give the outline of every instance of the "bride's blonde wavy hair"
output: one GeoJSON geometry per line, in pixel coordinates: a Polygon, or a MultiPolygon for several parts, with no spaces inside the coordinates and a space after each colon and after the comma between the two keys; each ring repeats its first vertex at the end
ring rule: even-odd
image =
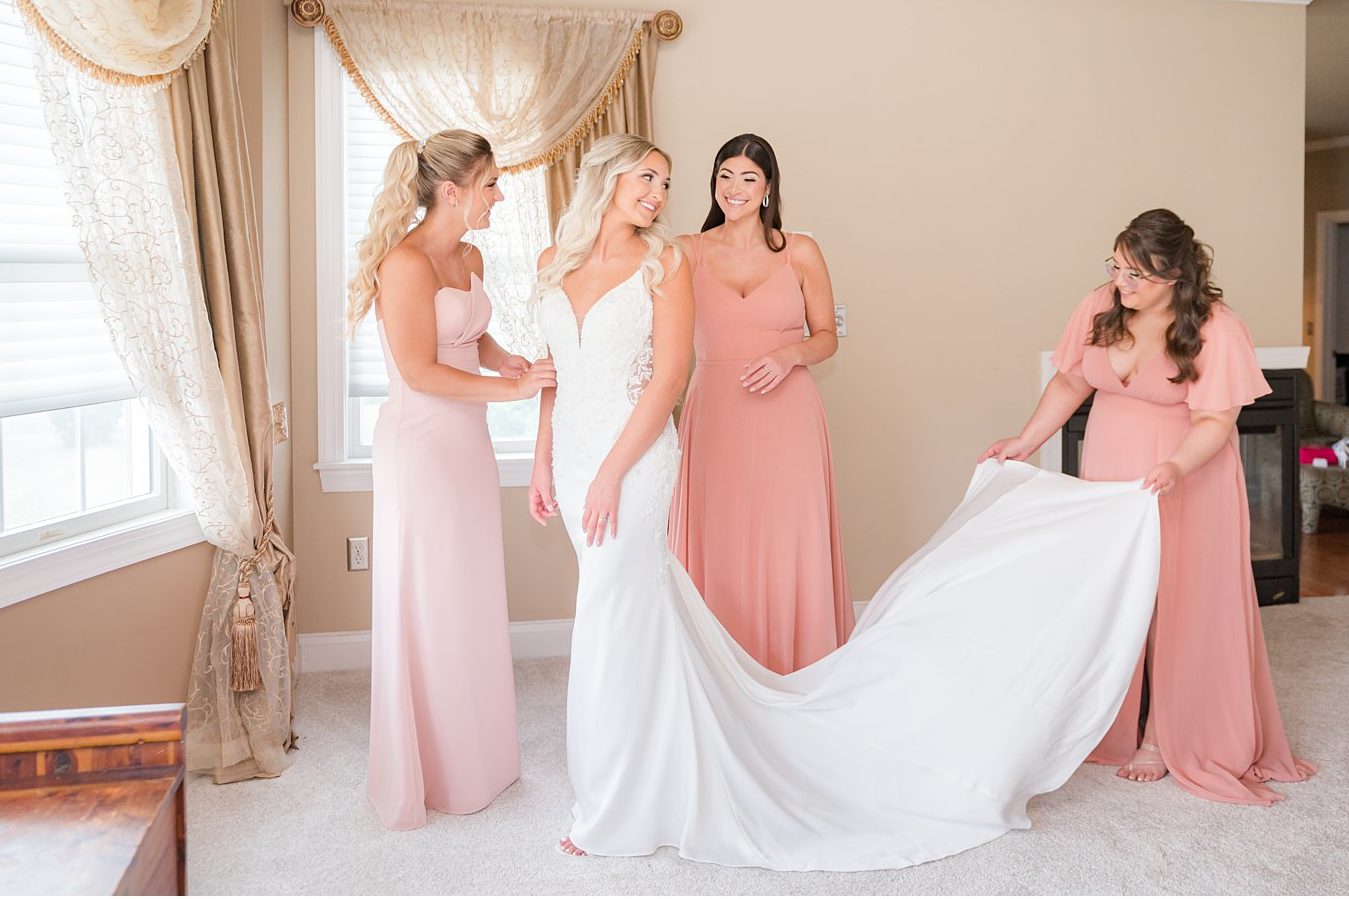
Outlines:
{"type": "MultiPolygon", "coordinates": [[[[554,258],[540,271],[531,302],[535,303],[551,290],[560,288],[563,278],[582,264],[592,250],[600,232],[602,218],[612,202],[618,177],[637,168],[652,151],[660,153],[670,165],[670,155],[646,139],[630,134],[616,134],[600,138],[581,159],[574,196],[559,220],[554,243],[556,248],[554,258]]],[[[636,229],[636,234],[646,243],[647,251],[640,266],[649,291],[659,295],[659,285],[665,276],[659,258],[667,248],[675,247],[676,266],[681,255],[670,228],[658,215],[648,227],[636,229]]]]}
{"type": "Polygon", "coordinates": [[[391,153],[384,169],[383,184],[369,214],[367,235],[358,244],[358,268],[348,286],[347,327],[350,336],[372,307],[379,288],[378,268],[386,256],[407,234],[420,208],[429,208],[435,203],[437,187],[447,180],[471,192],[481,187],[490,168],[487,164],[492,156],[491,144],[483,137],[467,130],[451,129],[436,133],[422,142],[410,140],[398,144],[391,153]]]}

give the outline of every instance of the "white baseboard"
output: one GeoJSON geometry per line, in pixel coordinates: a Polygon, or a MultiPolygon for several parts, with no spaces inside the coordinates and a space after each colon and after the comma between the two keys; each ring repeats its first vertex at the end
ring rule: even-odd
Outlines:
{"type": "MultiPolygon", "coordinates": [[[[305,673],[344,670],[368,670],[371,663],[371,631],[305,633],[299,634],[300,672],[305,673]]],[[[509,625],[513,659],[523,659],[569,656],[572,631],[572,618],[513,622],[509,625]]],[[[867,603],[861,600],[854,603],[856,615],[860,617],[867,603]]]]}

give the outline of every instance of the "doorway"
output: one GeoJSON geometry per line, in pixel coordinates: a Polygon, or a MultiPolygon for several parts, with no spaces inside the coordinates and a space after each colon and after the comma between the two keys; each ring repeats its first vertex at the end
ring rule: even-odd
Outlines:
{"type": "Polygon", "coordinates": [[[1323,399],[1341,404],[1349,402],[1349,210],[1317,213],[1317,256],[1316,309],[1321,325],[1321,337],[1319,351],[1320,395],[1323,399]]]}

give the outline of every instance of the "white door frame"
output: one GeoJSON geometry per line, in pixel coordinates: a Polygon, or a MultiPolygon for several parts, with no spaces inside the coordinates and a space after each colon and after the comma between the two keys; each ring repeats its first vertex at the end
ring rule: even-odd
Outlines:
{"type": "MultiPolygon", "coordinates": [[[[1334,230],[1338,225],[1349,224],[1349,210],[1337,210],[1316,213],[1316,253],[1315,312],[1321,330],[1316,348],[1322,399],[1333,400],[1334,350],[1334,336],[1337,332],[1336,305],[1327,302],[1327,285],[1337,262],[1349,265],[1349,260],[1340,261],[1335,258],[1337,242],[1334,238],[1334,230]]],[[[1349,298],[1337,298],[1342,301],[1349,298]]]]}

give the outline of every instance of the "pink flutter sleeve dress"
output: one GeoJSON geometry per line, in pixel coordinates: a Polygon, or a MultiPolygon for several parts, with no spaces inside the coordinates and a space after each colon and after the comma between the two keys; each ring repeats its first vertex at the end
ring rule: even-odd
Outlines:
{"type": "MultiPolygon", "coordinates": [[[[1292,755],[1274,694],[1251,566],[1249,509],[1236,431],[1228,444],[1160,501],[1162,547],[1160,578],[1151,638],[1154,648],[1149,692],[1159,748],[1169,771],[1182,788],[1204,799],[1266,806],[1284,797],[1264,782],[1306,780],[1316,769],[1292,755]]],[[[1226,305],[1217,302],[1201,331],[1204,346],[1196,359],[1197,379],[1179,384],[1169,381],[1179,370],[1164,352],[1144,361],[1127,385],[1114,373],[1105,347],[1088,346],[1094,317],[1111,306],[1112,294],[1109,284],[1087,296],[1075,311],[1051,360],[1058,370],[1083,377],[1096,390],[1086,432],[1080,475],[1087,480],[1134,480],[1172,456],[1190,429],[1192,411],[1218,411],[1246,405],[1270,391],[1261,371],[1246,326],[1226,305]]],[[[1117,720],[1089,760],[1107,764],[1126,764],[1138,747],[1141,733],[1140,708],[1145,669],[1142,657],[1117,720]]]]}

